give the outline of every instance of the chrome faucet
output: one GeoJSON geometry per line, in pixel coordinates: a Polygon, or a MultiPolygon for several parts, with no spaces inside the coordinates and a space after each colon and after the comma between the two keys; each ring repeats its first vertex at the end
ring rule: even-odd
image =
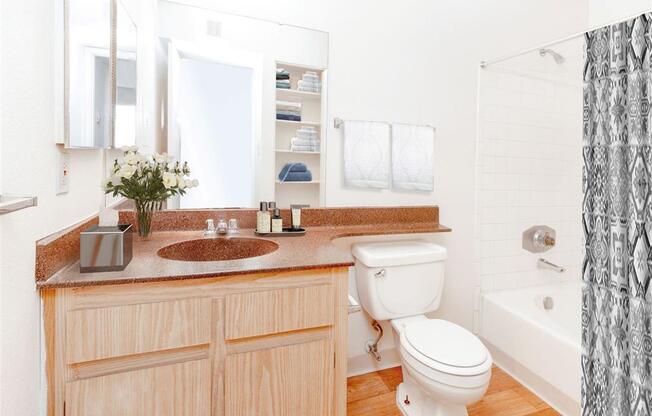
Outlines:
{"type": "Polygon", "coordinates": [[[226,234],[227,234],[228,228],[228,226],[226,221],[224,218],[220,218],[218,221],[217,226],[217,233],[221,235],[226,234]]]}

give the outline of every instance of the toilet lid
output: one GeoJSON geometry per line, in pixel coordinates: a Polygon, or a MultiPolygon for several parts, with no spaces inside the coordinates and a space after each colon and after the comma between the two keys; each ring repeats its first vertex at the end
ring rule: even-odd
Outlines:
{"type": "Polygon", "coordinates": [[[486,348],[477,337],[465,329],[448,321],[432,319],[409,323],[405,329],[405,337],[408,342],[417,352],[430,359],[449,366],[466,368],[479,366],[487,360],[488,354],[486,348]]]}

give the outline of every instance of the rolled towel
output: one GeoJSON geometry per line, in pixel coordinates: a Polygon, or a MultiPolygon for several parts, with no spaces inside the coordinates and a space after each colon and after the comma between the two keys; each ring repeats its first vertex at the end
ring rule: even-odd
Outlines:
{"type": "Polygon", "coordinates": [[[279,180],[282,182],[308,182],[312,181],[312,175],[310,171],[305,172],[289,172],[284,176],[279,175],[279,180]]]}
{"type": "Polygon", "coordinates": [[[277,110],[276,113],[277,115],[296,116],[300,117],[301,116],[301,112],[297,111],[285,110],[277,110]]]}
{"type": "Polygon", "coordinates": [[[290,76],[288,72],[286,71],[284,72],[277,72],[276,75],[276,80],[285,80],[289,79],[290,76]]]}
{"type": "Polygon", "coordinates": [[[276,88],[283,89],[290,89],[290,85],[288,84],[279,84],[277,81],[276,86],[276,88]]]}
{"type": "Polygon", "coordinates": [[[277,114],[276,117],[277,120],[295,121],[299,122],[301,121],[301,117],[299,116],[293,115],[277,114]]]}
{"type": "Polygon", "coordinates": [[[283,176],[290,172],[295,173],[302,172],[306,172],[308,171],[307,166],[303,163],[298,162],[296,163],[286,163],[279,174],[279,179],[283,176]]]}

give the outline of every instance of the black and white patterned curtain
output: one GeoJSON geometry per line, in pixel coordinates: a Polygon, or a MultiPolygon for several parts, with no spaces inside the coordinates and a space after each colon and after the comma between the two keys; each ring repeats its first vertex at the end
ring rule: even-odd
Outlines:
{"type": "Polygon", "coordinates": [[[583,192],[583,219],[586,247],[583,269],[582,314],[582,414],[593,416],[652,415],[652,291],[650,284],[652,261],[652,197],[651,192],[652,156],[650,130],[650,96],[652,92],[650,52],[652,44],[650,30],[652,14],[644,14],[634,19],[587,33],[585,37],[585,58],[583,92],[583,192]]]}

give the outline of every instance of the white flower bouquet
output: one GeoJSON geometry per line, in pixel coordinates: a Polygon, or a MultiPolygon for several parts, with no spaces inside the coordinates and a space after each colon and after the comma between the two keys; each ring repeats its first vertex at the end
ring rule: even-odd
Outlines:
{"type": "Polygon", "coordinates": [[[105,193],[115,196],[119,195],[134,201],[135,205],[138,224],[138,232],[141,237],[148,237],[151,232],[151,223],[153,212],[160,209],[164,201],[175,195],[184,195],[188,189],[198,186],[198,181],[189,177],[191,173],[187,163],[174,162],[172,157],[165,154],[155,154],[148,156],[138,153],[138,148],[134,146],[128,146],[121,148],[124,153],[121,161],[115,160],[112,171],[112,176],[105,181],[104,187],[105,193]]]}

